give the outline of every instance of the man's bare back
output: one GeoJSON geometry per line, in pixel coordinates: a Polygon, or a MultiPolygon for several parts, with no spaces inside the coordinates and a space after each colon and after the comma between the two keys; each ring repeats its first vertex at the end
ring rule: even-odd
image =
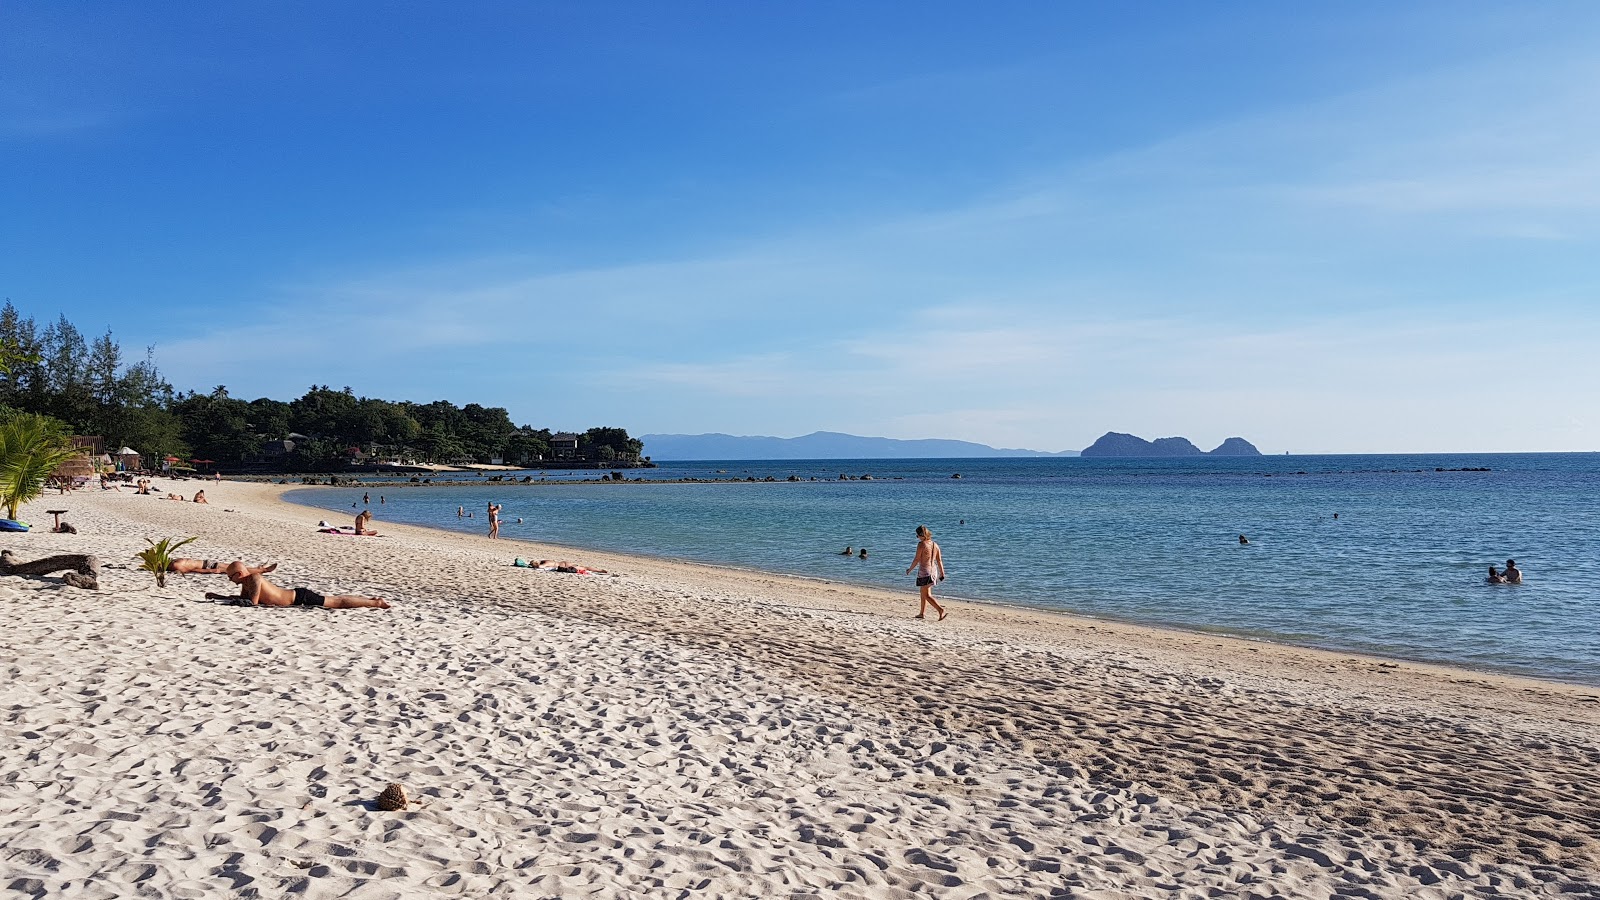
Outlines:
{"type": "Polygon", "coordinates": [[[263,575],[240,562],[228,565],[226,572],[230,580],[241,586],[237,597],[207,593],[205,598],[222,600],[243,599],[253,605],[278,607],[311,606],[333,609],[371,608],[388,609],[391,605],[381,598],[355,595],[337,595],[325,596],[305,588],[288,589],[273,584],[263,575]]]}

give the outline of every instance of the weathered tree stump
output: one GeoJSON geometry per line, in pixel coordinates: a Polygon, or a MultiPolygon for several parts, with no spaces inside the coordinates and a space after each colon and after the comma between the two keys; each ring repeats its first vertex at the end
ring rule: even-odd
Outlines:
{"type": "Polygon", "coordinates": [[[81,554],[63,554],[25,563],[17,561],[10,550],[0,551],[0,574],[23,576],[43,576],[62,570],[70,570],[62,577],[65,583],[72,586],[97,591],[100,565],[97,556],[81,554]]]}

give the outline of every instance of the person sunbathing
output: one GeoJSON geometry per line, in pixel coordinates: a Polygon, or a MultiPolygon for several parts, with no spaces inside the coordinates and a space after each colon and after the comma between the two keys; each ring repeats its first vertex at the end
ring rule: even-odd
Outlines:
{"type": "MultiPolygon", "coordinates": [[[[170,561],[168,571],[179,574],[226,574],[228,564],[220,561],[207,559],[201,560],[189,558],[175,558],[170,561]]],[[[264,574],[272,572],[277,568],[278,564],[274,563],[266,566],[254,567],[246,567],[247,571],[254,574],[264,574]]]]}
{"type": "Polygon", "coordinates": [[[364,510],[355,517],[354,534],[365,536],[377,536],[377,532],[369,528],[372,518],[370,511],[364,510]]]}
{"type": "Polygon", "coordinates": [[[206,600],[247,601],[250,605],[279,607],[302,606],[341,609],[367,608],[390,609],[390,604],[382,598],[354,595],[323,595],[304,587],[289,589],[272,584],[263,574],[254,572],[239,560],[225,567],[225,573],[231,581],[240,586],[240,594],[236,596],[206,593],[206,600]]]}
{"type": "Polygon", "coordinates": [[[193,503],[202,504],[208,504],[208,501],[205,496],[205,492],[200,489],[195,495],[192,501],[193,503]]]}
{"type": "Polygon", "coordinates": [[[605,570],[588,568],[565,561],[554,562],[549,560],[540,560],[533,568],[560,572],[586,575],[591,574],[610,574],[605,570]]]}

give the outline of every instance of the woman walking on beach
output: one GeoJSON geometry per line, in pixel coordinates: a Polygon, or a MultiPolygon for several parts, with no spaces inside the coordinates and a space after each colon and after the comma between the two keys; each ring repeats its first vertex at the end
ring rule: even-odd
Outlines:
{"type": "Polygon", "coordinates": [[[931,605],[938,614],[938,620],[942,621],[947,615],[946,611],[931,594],[935,581],[945,581],[945,572],[942,559],[942,553],[937,543],[933,541],[931,533],[926,526],[920,525],[915,529],[919,542],[914,560],[905,573],[916,572],[916,583],[920,591],[919,612],[915,618],[925,618],[927,607],[931,605]]]}

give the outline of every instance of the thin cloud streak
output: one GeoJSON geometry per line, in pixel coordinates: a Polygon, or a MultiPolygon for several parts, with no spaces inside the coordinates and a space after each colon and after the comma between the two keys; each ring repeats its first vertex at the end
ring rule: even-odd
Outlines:
{"type": "Polygon", "coordinates": [[[1597,66],[1584,60],[1513,58],[1232,121],[995,186],[967,204],[931,212],[873,217],[825,231],[756,234],[744,246],[685,257],[580,269],[535,256],[458,261],[297,283],[276,293],[283,311],[248,329],[243,350],[199,338],[167,345],[182,360],[165,368],[208,384],[245,364],[262,392],[281,391],[289,372],[333,372],[316,380],[365,379],[364,392],[422,383],[417,360],[463,362],[453,392],[511,397],[504,367],[477,362],[515,354],[516,379],[545,386],[584,372],[582,397],[543,401],[594,407],[649,430],[794,431],[793,423],[901,437],[941,436],[1052,449],[1080,447],[1104,430],[1253,436],[1289,449],[1461,449],[1585,448],[1600,440],[1556,411],[1597,374],[1588,354],[1557,334],[1592,333],[1593,322],[1563,323],[1563,311],[1596,275],[1578,262],[1600,194],[1600,127],[1570,111],[1594,107],[1597,66]],[[1485,284],[1496,260],[1472,243],[1513,234],[1573,253],[1520,275],[1517,289],[1485,284]],[[1522,427],[1484,434],[1482,399],[1522,397],[1522,427]],[[1520,327],[1455,321],[1463,309],[1517,308],[1520,327]],[[1509,139],[1501,129],[1556,132],[1551,138],[1509,139]]]}

